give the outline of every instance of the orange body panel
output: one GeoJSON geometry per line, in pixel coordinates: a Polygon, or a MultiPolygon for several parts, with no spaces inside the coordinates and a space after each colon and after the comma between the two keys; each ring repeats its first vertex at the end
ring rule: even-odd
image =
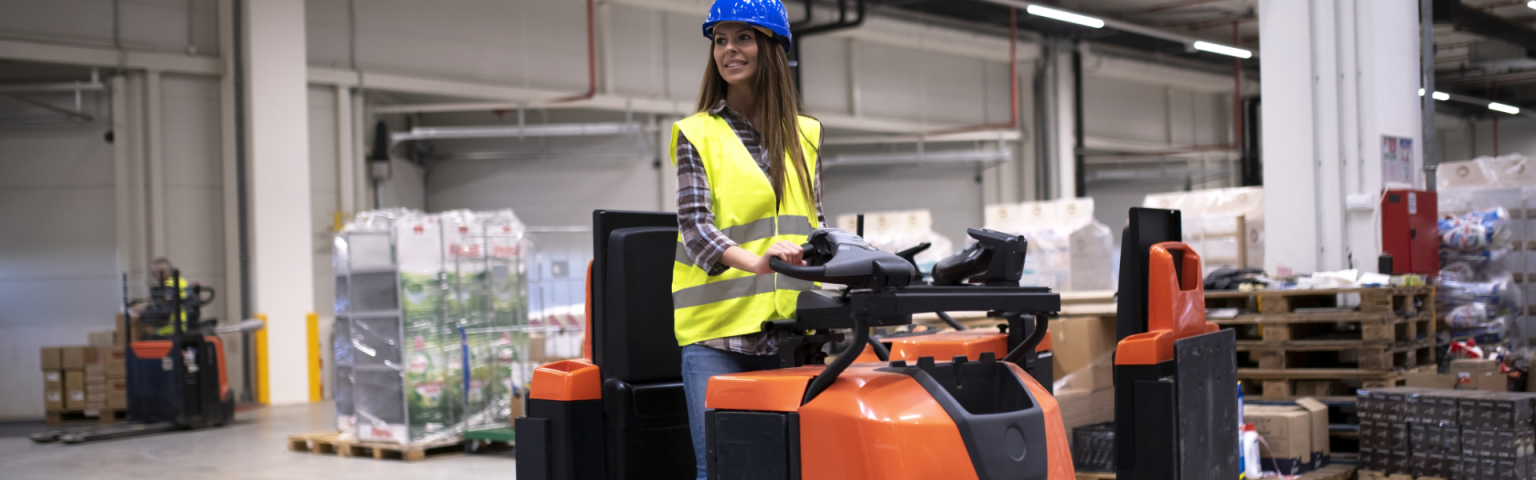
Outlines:
{"type": "Polygon", "coordinates": [[[601,399],[601,377],[599,367],[583,359],[577,359],[550,363],[536,369],[531,380],[529,398],[534,399],[565,401],[592,400],[601,399]]]}
{"type": "Polygon", "coordinates": [[[999,360],[1007,354],[1007,336],[993,331],[968,331],[951,331],[934,334],[892,339],[890,360],[916,361],[919,357],[932,357],[939,361],[947,361],[962,354],[972,360],[978,360],[983,352],[993,352],[999,360]]]}
{"type": "Polygon", "coordinates": [[[154,359],[161,358],[170,353],[173,343],[169,340],[154,340],[152,341],[135,341],[130,344],[135,356],[140,359],[154,359]]]}
{"type": "MultiPolygon", "coordinates": [[[[879,363],[851,365],[832,386],[807,405],[798,405],[806,384],[823,366],[753,372],[713,377],[709,386],[707,405],[708,409],[798,411],[800,418],[801,471],[803,480],[879,479],[883,480],[972,479],[978,478],[957,427],[948,414],[914,378],[898,373],[876,371],[887,366],[879,363]],[[762,399],[779,395],[778,389],[788,389],[794,394],[771,402],[762,399]]],[[[1022,379],[1044,411],[1050,480],[1073,480],[1075,476],[1064,425],[1056,401],[1018,366],[1010,365],[1015,375],[1022,379]]]]}
{"type": "MultiPolygon", "coordinates": [[[[962,331],[947,331],[935,334],[887,339],[890,344],[890,360],[900,360],[913,361],[924,356],[930,356],[941,361],[949,360],[958,355],[964,355],[973,360],[979,359],[981,353],[991,351],[1000,359],[1007,355],[1007,336],[997,332],[979,329],[962,331]]],[[[866,345],[860,356],[856,358],[856,363],[867,363],[880,361],[870,346],[866,345]]],[[[1035,349],[1036,352],[1051,351],[1051,337],[1047,335],[1035,349]]]]}
{"type": "Polygon", "coordinates": [[[1036,380],[1016,365],[1009,365],[1016,375],[1021,378],[1043,411],[1046,434],[1049,480],[1075,480],[1076,476],[1069,441],[1060,412],[1059,404],[1036,380]]]}
{"type": "Polygon", "coordinates": [[[205,341],[214,344],[216,351],[218,366],[220,393],[220,400],[227,398],[229,390],[227,379],[227,370],[222,342],[218,337],[212,336],[204,336],[205,341]]]}
{"type": "Polygon", "coordinates": [[[1187,245],[1180,242],[1163,242],[1152,246],[1149,253],[1148,288],[1148,317],[1147,332],[1126,337],[1119,342],[1115,361],[1116,365],[1153,365],[1174,359],[1174,342],[1180,339],[1216,331],[1220,327],[1206,321],[1204,300],[1202,267],[1198,253],[1187,245]],[[1180,279],[1171,251],[1183,251],[1182,271],[1186,274],[1180,279]]]}
{"type": "Polygon", "coordinates": [[[722,375],[711,377],[707,387],[706,408],[717,409],[792,412],[799,410],[806,389],[810,381],[824,370],[825,366],[805,366],[794,368],[752,372],[745,374],[722,375]]]}
{"type": "Polygon", "coordinates": [[[880,479],[885,480],[921,480],[934,479],[961,480],[977,478],[958,429],[943,408],[912,378],[901,374],[876,372],[880,364],[856,364],[844,372],[833,385],[800,410],[801,473],[804,480],[880,479]]]}

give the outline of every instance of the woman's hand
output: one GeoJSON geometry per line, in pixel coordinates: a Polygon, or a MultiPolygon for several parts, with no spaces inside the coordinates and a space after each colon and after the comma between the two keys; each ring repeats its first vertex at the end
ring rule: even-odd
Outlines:
{"type": "Polygon", "coordinates": [[[780,241],[770,246],[768,250],[759,260],[751,271],[758,274],[768,274],[773,272],[770,266],[770,260],[775,257],[779,258],[792,265],[801,266],[805,265],[803,258],[803,251],[801,246],[787,241],[780,241]]]}

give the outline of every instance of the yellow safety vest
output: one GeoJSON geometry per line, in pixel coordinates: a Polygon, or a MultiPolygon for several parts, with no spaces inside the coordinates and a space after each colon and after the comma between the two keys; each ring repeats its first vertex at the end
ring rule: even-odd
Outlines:
{"type": "MultiPolygon", "coordinates": [[[[686,136],[701,158],[708,178],[715,226],[740,247],[761,256],[772,245],[782,240],[803,245],[812,229],[820,228],[814,201],[802,192],[800,179],[791,166],[785,173],[785,198],[778,200],[766,175],[727,122],[722,118],[704,112],[674,123],[671,141],[672,162],[677,165],[676,148],[680,133],[686,136]]],[[[794,318],[798,293],[813,288],[813,283],[775,274],[758,275],[735,268],[711,277],[703,267],[693,265],[679,233],[671,287],[674,307],[674,329],[679,345],[761,331],[761,322],[794,318]]],[[[821,124],[815,120],[801,115],[799,122],[801,144],[810,180],[814,185],[821,124]]]]}
{"type": "MultiPolygon", "coordinates": [[[[186,300],[187,287],[188,285],[184,277],[176,283],[179,300],[186,300]]],[[[157,328],[156,333],[161,336],[168,336],[174,334],[174,324],[167,324],[167,325],[157,328]]],[[[183,331],[186,332],[186,312],[182,311],[180,319],[183,325],[183,331]]],[[[172,286],[173,279],[166,279],[163,283],[164,286],[172,286]]]]}

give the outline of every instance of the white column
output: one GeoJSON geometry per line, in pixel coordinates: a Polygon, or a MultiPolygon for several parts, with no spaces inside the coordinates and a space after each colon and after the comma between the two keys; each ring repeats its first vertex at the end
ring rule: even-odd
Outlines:
{"type": "Polygon", "coordinates": [[[303,0],[264,0],[245,3],[246,71],[250,173],[249,179],[252,263],[253,311],[268,316],[268,366],[270,374],[270,400],[274,405],[308,401],[308,378],[306,338],[306,316],[314,304],[311,240],[306,77],[305,12],[303,0]]]}
{"type": "Polygon", "coordinates": [[[1055,175],[1057,199],[1067,199],[1074,198],[1079,194],[1076,190],[1076,155],[1075,120],[1076,116],[1074,100],[1075,89],[1072,56],[1076,46],[1069,42],[1061,41],[1057,46],[1057,53],[1054,59],[1055,67],[1053,71],[1054,92],[1053,119],[1054,125],[1052,143],[1056,146],[1052,149],[1054,154],[1052,171],[1055,175]]]}
{"type": "Polygon", "coordinates": [[[1415,185],[1421,188],[1418,96],[1418,12],[1416,3],[1384,0],[1261,0],[1259,6],[1263,66],[1261,73],[1264,174],[1266,189],[1266,270],[1283,274],[1358,268],[1373,272],[1379,251],[1379,197],[1382,187],[1381,136],[1388,135],[1414,139],[1415,185]],[[1347,211],[1351,196],[1371,208],[1347,211]]]}

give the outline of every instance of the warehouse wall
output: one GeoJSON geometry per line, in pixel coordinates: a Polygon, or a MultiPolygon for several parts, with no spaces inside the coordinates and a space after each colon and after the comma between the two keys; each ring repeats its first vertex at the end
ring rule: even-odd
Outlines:
{"type": "MultiPolygon", "coordinates": [[[[464,9],[432,9],[409,2],[372,2],[357,6],[350,19],[344,0],[309,1],[310,63],[317,66],[345,68],[355,60],[358,69],[470,81],[492,81],[519,87],[579,90],[585,86],[584,14],[582,2],[537,1],[470,3],[464,9]],[[349,49],[348,25],[356,25],[357,47],[349,49]]],[[[803,40],[807,113],[855,114],[917,122],[976,123],[1007,121],[1008,75],[1006,63],[824,35],[803,40]]],[[[427,195],[431,210],[512,206],[533,226],[585,222],[585,213],[611,203],[652,207],[654,198],[665,197],[662,208],[671,208],[671,185],[653,182],[648,157],[596,159],[567,150],[559,161],[522,158],[443,163],[430,168],[427,195]],[[548,175],[580,177],[595,188],[563,189],[564,183],[539,181],[548,175]]],[[[598,40],[613,71],[600,72],[604,91],[620,95],[673,99],[683,105],[692,105],[708,47],[696,30],[703,17],[610,4],[599,13],[600,33],[606,23],[612,37],[598,40]]],[[[1230,96],[1112,79],[1095,77],[1097,65],[1088,65],[1088,135],[1138,143],[1190,145],[1227,139],[1230,96]]],[[[963,227],[980,224],[981,208],[985,200],[974,167],[941,168],[837,169],[827,172],[827,214],[902,208],[932,208],[944,234],[963,237],[963,227]],[[901,191],[899,198],[880,193],[901,191]]],[[[515,112],[429,115],[419,117],[424,125],[475,125],[515,123],[515,112]]],[[[432,143],[436,154],[450,155],[471,150],[520,149],[527,141],[437,141],[432,143]]],[[[1167,182],[1143,182],[1134,197],[1161,191],[1167,182]]],[[[529,122],[548,121],[562,114],[536,110],[528,113],[529,122]]],[[[1195,180],[1196,188],[1226,186],[1225,178],[1195,180]]],[[[1020,77],[1031,78],[1032,64],[1025,60],[1020,77]]],[[[617,121],[622,117],[614,113],[591,121],[617,121]]],[[[1033,153],[1014,145],[1019,160],[1033,153]]],[[[395,188],[407,186],[397,169],[395,188]]],[[[828,147],[828,156],[851,149],[828,147]]],[[[674,174],[664,166],[664,178],[674,174]]]]}
{"type": "MultiPolygon", "coordinates": [[[[1493,139],[1495,130],[1493,121],[1488,116],[1476,119],[1465,120],[1451,128],[1440,127],[1438,140],[1442,143],[1443,160],[1448,161],[1466,160],[1480,156],[1487,156],[1496,153],[1493,139]]],[[[1497,153],[1501,155],[1519,153],[1531,158],[1536,158],[1536,118],[1500,114],[1497,130],[1498,136],[1497,153]]]]}
{"type": "MultiPolygon", "coordinates": [[[[103,140],[103,134],[110,129],[109,101],[106,94],[89,94],[83,109],[95,118],[91,123],[66,125],[0,126],[0,151],[5,151],[5,175],[0,176],[0,221],[9,226],[0,233],[0,385],[0,418],[41,417],[43,412],[38,346],[85,343],[87,332],[109,326],[122,294],[116,256],[115,190],[112,146],[103,140]]],[[[29,95],[28,97],[73,107],[72,94],[29,95]]],[[[9,112],[42,110],[22,107],[8,100],[0,99],[0,111],[9,112]]]]}

